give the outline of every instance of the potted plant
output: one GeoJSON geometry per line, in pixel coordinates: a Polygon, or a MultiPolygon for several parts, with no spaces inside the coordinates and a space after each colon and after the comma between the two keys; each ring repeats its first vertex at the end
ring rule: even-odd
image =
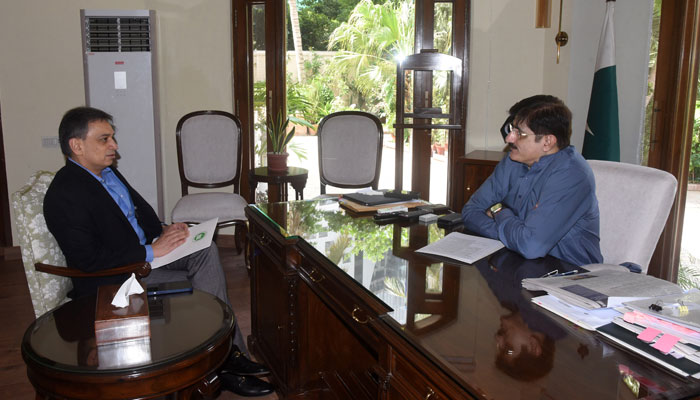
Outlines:
{"type": "Polygon", "coordinates": [[[287,132],[290,120],[288,117],[283,120],[281,111],[276,118],[269,116],[267,123],[267,133],[270,140],[271,150],[267,152],[268,171],[278,172],[282,172],[286,171],[288,154],[286,151],[286,146],[294,136],[295,132],[295,126],[287,132]]]}

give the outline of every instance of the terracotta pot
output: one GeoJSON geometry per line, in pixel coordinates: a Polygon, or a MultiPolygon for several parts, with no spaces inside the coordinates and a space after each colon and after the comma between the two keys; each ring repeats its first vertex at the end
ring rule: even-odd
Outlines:
{"type": "Polygon", "coordinates": [[[285,172],[287,168],[287,161],[288,153],[281,154],[273,153],[267,153],[267,158],[268,170],[272,172],[285,172]]]}

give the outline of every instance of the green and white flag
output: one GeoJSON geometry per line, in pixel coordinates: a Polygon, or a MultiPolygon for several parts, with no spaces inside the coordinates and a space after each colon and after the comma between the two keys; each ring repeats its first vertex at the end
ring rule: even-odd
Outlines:
{"type": "Polygon", "coordinates": [[[618,104],[615,57],[614,30],[613,26],[614,2],[608,0],[605,19],[599,45],[586,126],[582,155],[587,159],[592,159],[616,161],[620,161],[620,150],[618,104]]]}

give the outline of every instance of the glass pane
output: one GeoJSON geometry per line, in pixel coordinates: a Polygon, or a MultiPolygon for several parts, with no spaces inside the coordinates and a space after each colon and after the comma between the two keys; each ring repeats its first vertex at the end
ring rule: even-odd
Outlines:
{"type": "MultiPolygon", "coordinates": [[[[305,199],[320,195],[320,183],[318,169],[316,127],[323,117],[333,112],[345,110],[360,110],[375,114],[383,123],[384,135],[379,188],[394,188],[394,141],[392,137],[395,118],[395,102],[396,58],[413,52],[414,32],[414,6],[412,1],[378,4],[368,1],[342,0],[333,3],[331,8],[326,2],[298,1],[288,8],[287,61],[287,97],[288,113],[306,122],[296,125],[296,135],[288,148],[290,165],[309,169],[309,177],[304,192],[305,199]],[[297,9],[298,27],[294,20],[293,9],[297,9]]],[[[357,190],[328,187],[327,193],[341,193],[357,190]]]]}
{"type": "MultiPolygon", "coordinates": [[[[253,24],[252,31],[253,53],[253,74],[254,96],[254,149],[255,153],[254,158],[254,167],[258,167],[266,165],[267,138],[265,129],[266,111],[266,81],[265,26],[265,8],[264,4],[255,4],[252,8],[252,18],[253,24]]],[[[267,183],[260,183],[256,190],[256,202],[265,202],[267,199],[267,183]]]]}

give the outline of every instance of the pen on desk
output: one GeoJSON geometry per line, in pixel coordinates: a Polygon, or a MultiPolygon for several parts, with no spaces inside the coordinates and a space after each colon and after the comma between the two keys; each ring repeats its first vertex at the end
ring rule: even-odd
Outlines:
{"type": "Polygon", "coordinates": [[[573,270],[565,272],[564,272],[560,274],[551,275],[554,276],[565,276],[572,275],[578,273],[578,270],[573,270]]]}

